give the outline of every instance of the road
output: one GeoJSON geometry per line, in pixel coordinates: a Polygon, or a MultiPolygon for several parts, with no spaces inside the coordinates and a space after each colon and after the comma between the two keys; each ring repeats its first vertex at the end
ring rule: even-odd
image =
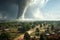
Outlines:
{"type": "MultiPolygon", "coordinates": [[[[36,26],[35,28],[31,29],[28,31],[26,31],[30,34],[35,31],[36,28],[39,28],[40,25],[36,26]]],[[[24,34],[21,35],[14,39],[15,40],[23,40],[24,36],[24,34]]]]}
{"type": "MultiPolygon", "coordinates": [[[[13,40],[23,40],[24,34],[23,34],[18,37],[13,40]]],[[[30,33],[28,34],[30,34],[35,31],[32,29],[26,32],[30,33]]]]}

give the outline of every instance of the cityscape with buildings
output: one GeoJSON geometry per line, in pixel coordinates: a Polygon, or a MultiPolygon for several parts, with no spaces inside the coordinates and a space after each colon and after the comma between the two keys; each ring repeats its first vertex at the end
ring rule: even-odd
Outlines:
{"type": "Polygon", "coordinates": [[[39,21],[35,22],[0,22],[0,39],[3,40],[60,40],[60,21],[39,21]],[[3,35],[4,35],[4,36],[3,37],[3,35]]]}

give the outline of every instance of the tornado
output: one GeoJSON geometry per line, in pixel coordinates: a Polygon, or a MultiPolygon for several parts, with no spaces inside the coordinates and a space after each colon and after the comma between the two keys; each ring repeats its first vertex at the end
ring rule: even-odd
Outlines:
{"type": "Polygon", "coordinates": [[[29,4],[31,0],[18,0],[18,10],[19,8],[17,18],[18,19],[23,16],[24,16],[24,13],[27,8],[28,8],[27,5],[29,5],[29,4]]]}
{"type": "Polygon", "coordinates": [[[20,16],[21,18],[21,16],[26,5],[26,0],[18,0],[18,9],[17,20],[20,16]]]}

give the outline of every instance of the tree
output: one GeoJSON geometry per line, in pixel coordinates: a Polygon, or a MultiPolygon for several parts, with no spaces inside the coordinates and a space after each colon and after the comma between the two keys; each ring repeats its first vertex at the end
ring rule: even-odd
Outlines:
{"type": "Polygon", "coordinates": [[[38,36],[40,35],[39,30],[37,27],[36,29],[35,33],[36,31],[35,35],[38,36]]]}
{"type": "Polygon", "coordinates": [[[40,40],[44,40],[44,38],[42,34],[40,36],[40,40]]]}
{"type": "Polygon", "coordinates": [[[30,40],[30,35],[26,32],[24,35],[24,40],[30,40]]]}
{"type": "Polygon", "coordinates": [[[52,25],[51,28],[52,32],[54,29],[54,25],[52,25]]]}
{"type": "Polygon", "coordinates": [[[2,34],[1,32],[0,39],[1,40],[10,40],[10,35],[7,33],[3,32],[2,34]]]}

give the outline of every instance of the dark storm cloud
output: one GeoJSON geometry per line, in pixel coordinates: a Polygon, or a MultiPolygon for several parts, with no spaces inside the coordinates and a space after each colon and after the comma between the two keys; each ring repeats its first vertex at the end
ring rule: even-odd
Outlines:
{"type": "Polygon", "coordinates": [[[15,0],[16,1],[10,0],[0,0],[0,14],[2,15],[1,19],[8,19],[16,18],[17,17],[18,9],[17,1],[15,0]],[[5,18],[5,17],[6,17],[7,18],[5,18]]]}
{"type": "Polygon", "coordinates": [[[19,2],[18,3],[19,7],[19,11],[17,17],[18,19],[22,14],[23,12],[27,2],[27,0],[18,0],[19,2]]]}
{"type": "Polygon", "coordinates": [[[3,15],[1,16],[0,17],[0,19],[15,19],[20,17],[21,16],[26,5],[27,0],[0,0],[0,15],[3,15]]]}

